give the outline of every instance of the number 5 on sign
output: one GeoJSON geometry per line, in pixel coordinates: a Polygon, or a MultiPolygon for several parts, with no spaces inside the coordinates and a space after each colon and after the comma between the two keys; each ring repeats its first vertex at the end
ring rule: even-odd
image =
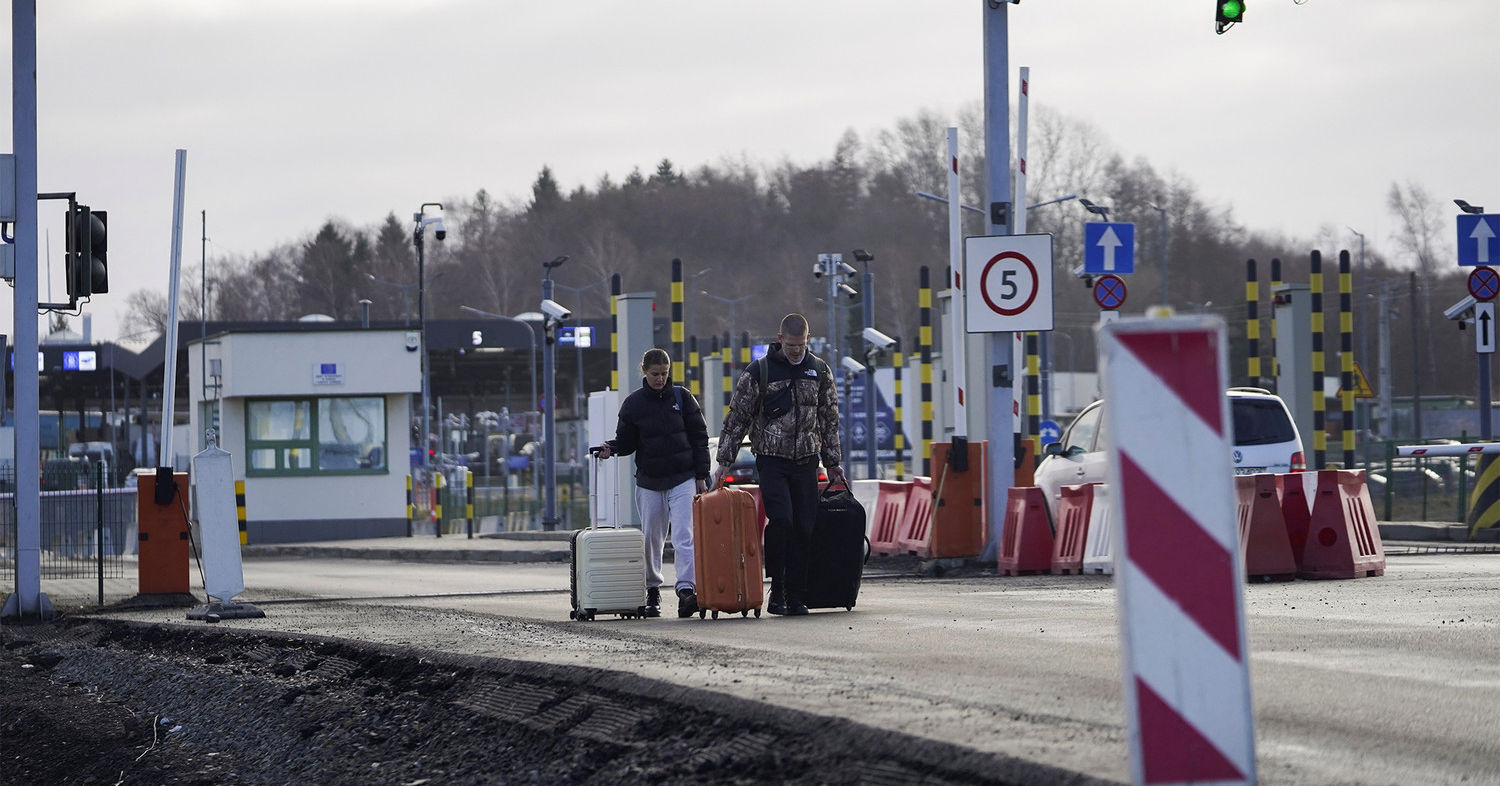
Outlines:
{"type": "Polygon", "coordinates": [[[964,275],[961,282],[966,312],[966,331],[972,333],[1042,331],[1053,330],[1052,235],[1033,235],[969,237],[965,242],[964,275]]]}

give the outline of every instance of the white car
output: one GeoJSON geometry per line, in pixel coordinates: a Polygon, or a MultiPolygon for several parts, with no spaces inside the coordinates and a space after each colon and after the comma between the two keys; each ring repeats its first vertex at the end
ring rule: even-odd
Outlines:
{"type": "MultiPolygon", "coordinates": [[[[1306,467],[1301,439],[1291,415],[1282,399],[1266,390],[1258,388],[1230,388],[1226,394],[1229,401],[1234,440],[1232,460],[1234,474],[1283,473],[1304,471],[1306,467]]],[[[1059,440],[1046,446],[1044,458],[1035,472],[1035,485],[1043,490],[1050,508],[1055,512],[1061,486],[1107,481],[1107,447],[1101,427],[1103,408],[1101,399],[1085,407],[1064,432],[1059,440]]]]}

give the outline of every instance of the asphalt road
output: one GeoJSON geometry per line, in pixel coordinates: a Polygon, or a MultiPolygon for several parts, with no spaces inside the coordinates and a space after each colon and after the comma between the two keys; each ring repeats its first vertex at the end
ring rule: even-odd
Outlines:
{"type": "MultiPolygon", "coordinates": [[[[607,668],[837,717],[1128,782],[1114,590],[1108,576],[867,580],[855,611],[816,612],[808,617],[569,621],[566,564],[447,564],[321,559],[253,559],[245,562],[246,599],[265,602],[266,619],[225,621],[222,625],[328,635],[477,655],[607,668]]],[[[1258,764],[1262,784],[1500,784],[1500,555],[1391,556],[1384,578],[1250,585],[1247,593],[1258,764]]],[[[118,613],[132,619],[189,625],[182,610],[118,613]]]]}

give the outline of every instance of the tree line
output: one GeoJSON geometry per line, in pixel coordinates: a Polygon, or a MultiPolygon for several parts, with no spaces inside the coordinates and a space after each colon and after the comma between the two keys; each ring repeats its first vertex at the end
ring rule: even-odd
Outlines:
{"type": "MultiPolygon", "coordinates": [[[[817,254],[863,248],[874,253],[875,325],[911,349],[918,335],[918,267],[930,267],[934,289],[942,288],[948,259],[946,205],[917,197],[916,191],[943,194],[947,187],[945,136],[948,117],[923,110],[867,137],[848,130],[826,159],[809,164],[726,159],[685,172],[667,158],[616,183],[608,176],[565,192],[548,166],[539,171],[528,198],[498,199],[486,190],[447,202],[448,240],[426,243],[426,307],[429,318],[462,318],[460,306],[513,315],[537,308],[543,262],[563,253],[572,258],[554,274],[558,297],[583,318],[608,315],[608,277],[620,273],[625,291],[654,291],[665,308],[673,258],[683,259],[690,331],[704,338],[728,332],[767,336],[790,310],[808,314],[816,333],[825,322],[824,287],[810,275],[817,254]]],[[[1073,193],[1110,207],[1109,220],[1135,222],[1137,270],[1129,279],[1132,312],[1160,299],[1162,243],[1166,248],[1170,303],[1180,312],[1216,312],[1230,325],[1232,378],[1244,382],[1245,260],[1256,259],[1261,267],[1262,315],[1269,313],[1269,260],[1279,257],[1285,282],[1307,283],[1310,250],[1321,249],[1328,296],[1325,345],[1333,359],[1338,343],[1337,251],[1352,247],[1355,258],[1354,324],[1375,333],[1382,291],[1393,316],[1391,364],[1397,395],[1408,395],[1419,382],[1423,395],[1473,393],[1472,338],[1451,336],[1441,309],[1466,295],[1463,271],[1445,262],[1448,219],[1419,183],[1392,183],[1387,203],[1400,229],[1390,238],[1367,238],[1361,264],[1357,239],[1344,227],[1326,226],[1314,237],[1290,237],[1240,226],[1228,205],[1209,202],[1192,181],[1115,150],[1097,126],[1042,108],[1031,113],[1028,190],[1033,204],[1073,193]]],[[[417,270],[409,223],[390,213],[371,226],[330,219],[307,236],[264,251],[210,260],[208,316],[215,320],[291,320],[310,313],[357,320],[360,299],[370,299],[374,320],[415,319],[417,270]]],[[[1087,286],[1071,272],[1082,264],[1082,224],[1095,219],[1070,200],[1028,210],[1028,232],[1053,234],[1056,325],[1067,341],[1053,342],[1055,370],[1093,370],[1095,363],[1092,329],[1099,315],[1087,286]]],[[[964,203],[983,206],[983,117],[977,103],[959,113],[964,203]]],[[[165,295],[140,289],[128,296],[124,331],[147,339],[166,322],[165,295]]],[[[1374,335],[1355,341],[1373,356],[1358,358],[1373,385],[1378,371],[1374,335]]],[[[198,319],[198,283],[183,286],[182,319],[198,319]]],[[[983,216],[964,211],[964,234],[983,234],[983,216]]],[[[845,316],[859,320],[857,304],[845,316]]]]}

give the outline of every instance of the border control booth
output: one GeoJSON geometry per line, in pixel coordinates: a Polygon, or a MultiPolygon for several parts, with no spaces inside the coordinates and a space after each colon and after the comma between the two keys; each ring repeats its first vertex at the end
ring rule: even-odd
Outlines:
{"type": "Polygon", "coordinates": [[[412,399],[421,392],[420,353],[404,329],[345,329],[294,331],[249,329],[218,333],[190,342],[185,353],[189,371],[189,418],[193,454],[205,447],[205,428],[216,428],[221,448],[231,453],[235,477],[245,481],[247,532],[250,543],[274,543],[406,535],[406,478],[409,471],[412,399]]]}

